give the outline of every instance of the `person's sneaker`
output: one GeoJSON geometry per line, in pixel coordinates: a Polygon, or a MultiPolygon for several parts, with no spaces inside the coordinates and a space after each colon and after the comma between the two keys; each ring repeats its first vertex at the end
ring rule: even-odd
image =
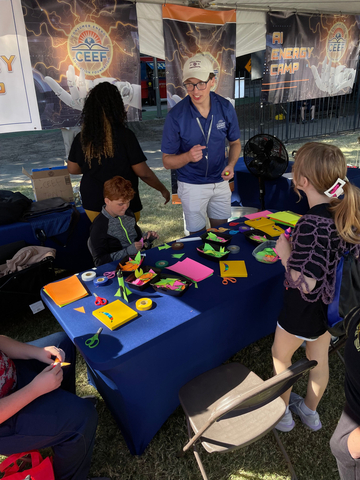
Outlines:
{"type": "Polygon", "coordinates": [[[294,428],[295,424],[294,420],[293,419],[291,411],[287,411],[289,412],[285,413],[281,420],[276,424],[275,428],[278,430],[282,432],[289,432],[294,428]]]}
{"type": "Polygon", "coordinates": [[[303,404],[304,400],[301,396],[293,392],[292,392],[290,396],[290,400],[289,407],[292,412],[299,416],[303,424],[312,430],[316,431],[322,428],[322,425],[318,413],[316,412],[313,414],[305,414],[301,408],[302,404],[303,404]]]}

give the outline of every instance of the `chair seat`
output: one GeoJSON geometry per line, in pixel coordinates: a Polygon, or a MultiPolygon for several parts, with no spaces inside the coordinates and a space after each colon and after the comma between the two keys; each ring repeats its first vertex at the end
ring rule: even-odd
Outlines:
{"type": "MultiPolygon", "coordinates": [[[[262,384],[263,380],[255,374],[239,363],[230,363],[211,370],[197,377],[182,387],[179,393],[180,402],[195,434],[206,424],[214,410],[222,404],[262,384]]],[[[216,452],[225,452],[243,447],[266,434],[273,429],[285,412],[285,402],[280,397],[253,412],[238,415],[236,410],[231,411],[208,428],[201,440],[202,445],[209,453],[216,452]]]]}

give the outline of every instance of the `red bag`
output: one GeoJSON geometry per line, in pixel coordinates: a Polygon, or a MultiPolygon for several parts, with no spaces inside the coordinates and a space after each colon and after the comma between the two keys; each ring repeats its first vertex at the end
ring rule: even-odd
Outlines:
{"type": "MultiPolygon", "coordinates": [[[[44,460],[38,450],[14,454],[5,459],[0,465],[0,472],[4,474],[3,478],[9,480],[24,480],[26,476],[30,475],[32,480],[55,480],[55,478],[52,463],[52,458],[46,457],[44,460]],[[30,454],[32,467],[28,469],[19,472],[19,466],[17,461],[30,454]]],[[[28,463],[26,459],[24,463],[28,463]]]]}

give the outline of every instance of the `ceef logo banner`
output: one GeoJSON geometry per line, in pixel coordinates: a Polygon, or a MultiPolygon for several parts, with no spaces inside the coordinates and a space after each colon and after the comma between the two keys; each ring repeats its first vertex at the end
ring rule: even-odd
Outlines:
{"type": "Polygon", "coordinates": [[[98,75],[108,69],[112,61],[113,52],[111,40],[109,36],[102,27],[94,23],[88,22],[84,22],[75,26],[69,35],[68,40],[68,53],[74,65],[80,69],[84,70],[85,74],[92,76],[98,75]]]}
{"type": "Polygon", "coordinates": [[[330,61],[335,62],[339,62],[345,53],[347,48],[348,40],[349,36],[347,27],[341,22],[336,22],[332,27],[328,35],[326,47],[327,55],[330,61]]]}

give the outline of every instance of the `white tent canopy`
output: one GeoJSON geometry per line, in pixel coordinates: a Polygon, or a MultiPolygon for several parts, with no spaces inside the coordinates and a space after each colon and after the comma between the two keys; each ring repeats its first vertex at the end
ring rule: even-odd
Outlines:
{"type": "MultiPolygon", "coordinates": [[[[266,19],[266,11],[272,11],[307,12],[317,14],[323,13],[334,14],[360,14],[360,4],[359,0],[354,1],[348,0],[326,1],[318,0],[316,4],[312,1],[303,1],[273,2],[266,0],[251,0],[242,5],[234,0],[216,0],[209,2],[205,0],[199,0],[203,6],[209,9],[220,10],[232,8],[237,10],[236,47],[236,57],[265,49],[266,19]]],[[[162,1],[158,3],[154,2],[141,1],[136,3],[137,10],[140,48],[140,52],[155,57],[165,59],[162,18],[162,1]]],[[[189,3],[174,0],[169,3],[187,6],[193,6],[189,3]]]]}

